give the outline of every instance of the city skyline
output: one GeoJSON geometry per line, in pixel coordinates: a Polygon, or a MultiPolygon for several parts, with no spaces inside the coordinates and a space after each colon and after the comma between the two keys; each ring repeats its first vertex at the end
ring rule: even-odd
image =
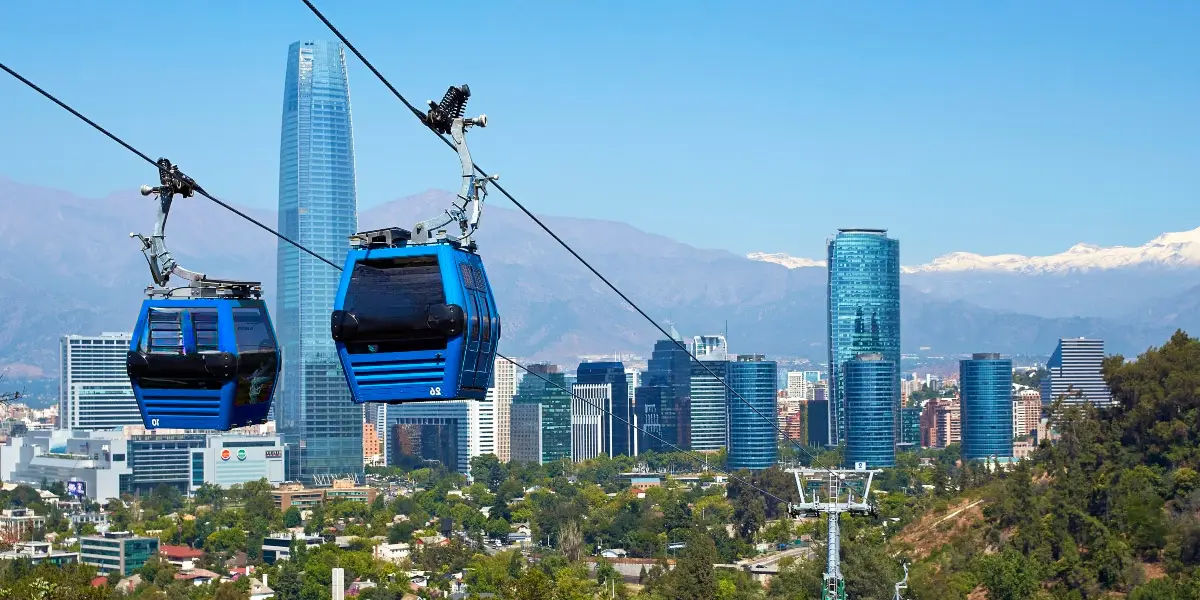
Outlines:
{"type": "MultiPolygon", "coordinates": [[[[1200,156],[1200,121],[1190,107],[1200,90],[1200,79],[1185,60],[1196,47],[1184,24],[1195,20],[1197,7],[1180,5],[1183,15],[1162,20],[1125,5],[1080,12],[1065,6],[1047,7],[1034,22],[1001,7],[891,7],[866,15],[850,7],[783,4],[770,11],[740,14],[727,7],[687,14],[684,28],[674,7],[614,7],[611,12],[569,7],[548,8],[531,21],[499,13],[504,32],[476,32],[448,51],[460,65],[481,52],[492,59],[454,75],[427,55],[442,44],[434,32],[381,26],[400,8],[382,5],[363,12],[330,6],[330,15],[414,104],[441,93],[449,77],[467,80],[498,117],[480,148],[481,165],[513,177],[513,189],[537,212],[617,219],[700,246],[721,225],[741,216],[740,207],[724,201],[731,193],[755,199],[759,210],[795,224],[791,234],[767,247],[758,240],[729,237],[719,243],[736,252],[766,251],[818,258],[824,234],[863,212],[904,239],[913,264],[950,252],[1049,254],[1076,242],[1133,246],[1182,223],[1200,224],[1200,209],[1187,200],[1196,181],[1187,166],[1200,156]],[[793,117],[764,126],[743,126],[734,110],[748,90],[775,89],[774,108],[793,117]],[[1003,205],[1014,213],[1037,211],[1044,218],[1023,224],[1025,235],[1014,238],[1002,220],[978,219],[975,209],[961,210],[964,196],[980,207],[1003,205]],[[578,162],[620,176],[592,182],[573,203],[558,200],[578,162]],[[578,113],[592,116],[574,124],[570,153],[557,152],[541,143],[554,135],[549,123],[571,122],[578,113]],[[637,108],[643,102],[672,108],[675,118],[709,126],[678,129],[637,108]],[[672,176],[663,177],[659,141],[666,139],[686,150],[672,176]],[[772,191],[781,170],[802,181],[802,202],[772,191]],[[919,235],[933,216],[946,225],[939,236],[919,235]],[[614,46],[604,32],[640,23],[614,46]],[[1019,29],[1026,43],[1016,46],[995,31],[1019,29]],[[725,50],[718,52],[702,42],[721,30],[725,50]],[[554,89],[555,103],[531,102],[542,89],[554,89]],[[596,67],[562,70],[563,63],[596,67]],[[712,72],[700,76],[697,60],[712,72]]],[[[48,10],[42,5],[14,6],[0,25],[0,54],[21,58],[12,66],[140,145],[170,124],[180,139],[163,149],[222,197],[252,206],[268,207],[275,193],[272,177],[278,48],[300,37],[328,34],[300,5],[247,5],[231,20],[199,7],[118,8],[77,3],[69,10],[48,10]],[[140,41],[101,36],[104,26],[151,30],[161,17],[230,33],[229,43],[206,48],[174,47],[158,60],[182,72],[207,93],[170,102],[128,97],[126,90],[146,80],[158,65],[144,63],[140,41]]],[[[2,87],[18,118],[9,132],[23,143],[0,150],[1,174],[98,197],[142,179],[141,166],[34,95],[2,87]],[[49,156],[79,166],[64,173],[49,156]]],[[[364,207],[443,184],[443,150],[361,65],[351,61],[360,123],[360,182],[364,207]]],[[[417,22],[434,7],[405,8],[404,22],[417,22]]]]}

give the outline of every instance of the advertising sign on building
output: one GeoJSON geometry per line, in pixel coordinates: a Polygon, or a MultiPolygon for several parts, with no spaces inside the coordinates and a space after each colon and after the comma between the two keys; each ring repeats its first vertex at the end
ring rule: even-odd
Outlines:
{"type": "Polygon", "coordinates": [[[226,449],[223,449],[220,454],[221,458],[223,461],[227,461],[231,458],[231,454],[230,450],[226,449]]]}
{"type": "Polygon", "coordinates": [[[86,495],[86,483],[82,481],[68,481],[66,484],[66,490],[69,496],[81,497],[86,495]]]}

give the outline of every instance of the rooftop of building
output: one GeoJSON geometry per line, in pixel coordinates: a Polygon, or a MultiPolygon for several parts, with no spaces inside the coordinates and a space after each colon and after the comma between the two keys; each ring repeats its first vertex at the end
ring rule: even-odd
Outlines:
{"type": "Polygon", "coordinates": [[[195,559],[204,556],[204,550],[195,549],[188,546],[176,545],[161,545],[158,552],[165,557],[171,559],[195,559]]]}
{"type": "Polygon", "coordinates": [[[879,235],[887,235],[887,229],[858,228],[839,228],[837,233],[861,233],[879,235]]]}

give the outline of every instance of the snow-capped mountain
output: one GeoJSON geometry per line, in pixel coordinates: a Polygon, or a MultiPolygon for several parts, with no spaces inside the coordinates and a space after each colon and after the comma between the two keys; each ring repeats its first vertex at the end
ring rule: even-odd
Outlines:
{"type": "Polygon", "coordinates": [[[809,267],[826,267],[826,261],[816,260],[791,256],[784,253],[772,253],[755,252],[747,254],[747,258],[754,260],[782,265],[790,269],[809,267]]]}
{"type": "MultiPolygon", "coordinates": [[[[1139,266],[1200,267],[1200,227],[1189,231],[1163,234],[1140,246],[1134,247],[1119,246],[1105,247],[1082,243],[1076,244],[1064,252],[1048,256],[1027,256],[1016,254],[1006,254],[987,256],[965,252],[955,252],[939,257],[924,265],[902,267],[902,273],[970,272],[974,271],[1034,274],[1090,271],[1139,266]]],[[[784,254],[750,253],[747,258],[783,265],[789,268],[824,266],[824,262],[795,257],[784,254]]]]}

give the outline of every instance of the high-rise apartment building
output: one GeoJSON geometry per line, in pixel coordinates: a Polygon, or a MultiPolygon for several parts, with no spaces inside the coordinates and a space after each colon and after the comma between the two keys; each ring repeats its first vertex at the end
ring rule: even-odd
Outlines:
{"type": "Polygon", "coordinates": [[[512,422],[511,409],[513,398],[516,393],[518,378],[518,369],[517,364],[505,358],[496,356],[492,377],[493,381],[487,392],[487,400],[492,402],[494,412],[495,434],[495,453],[500,462],[509,462],[511,458],[511,426],[512,422]]]}
{"type": "Polygon", "coordinates": [[[96,430],[143,424],[126,368],[126,360],[131,341],[131,333],[103,333],[99,336],[66,335],[60,338],[60,354],[59,429],[96,430]]]}
{"type": "Polygon", "coordinates": [[[381,446],[379,442],[379,438],[376,433],[376,427],[374,423],[364,421],[363,426],[363,456],[365,464],[377,464],[384,461],[384,456],[381,451],[381,446]]]}
{"type": "Polygon", "coordinates": [[[603,429],[601,436],[604,441],[602,452],[610,456],[623,455],[633,456],[634,431],[632,425],[634,419],[633,406],[629,399],[625,369],[621,362],[585,362],[578,365],[576,375],[576,391],[582,385],[610,385],[608,404],[605,408],[612,414],[602,414],[603,429]]]}
{"type": "Polygon", "coordinates": [[[642,378],[642,385],[635,391],[637,423],[648,434],[642,434],[638,442],[639,451],[669,452],[678,449],[689,449],[691,437],[690,388],[692,369],[691,361],[680,335],[672,328],[672,339],[657,341],[642,378]]]}
{"type": "Polygon", "coordinates": [[[1063,398],[1066,403],[1089,403],[1097,407],[1107,407],[1113,404],[1110,390],[1102,375],[1101,370],[1104,357],[1104,341],[1097,339],[1075,338],[1062,338],[1047,364],[1049,374],[1041,380],[1041,395],[1043,404],[1049,405],[1058,398],[1063,398]]]}
{"type": "Polygon", "coordinates": [[[882,354],[861,354],[842,365],[839,374],[843,379],[847,422],[845,460],[847,466],[865,463],[870,469],[895,466],[896,400],[898,383],[895,364],[884,358],[882,354]]]}
{"type": "MultiPolygon", "coordinates": [[[[372,423],[378,446],[378,452],[386,461],[387,453],[387,433],[388,428],[387,421],[387,409],[388,405],[383,403],[368,403],[363,405],[363,415],[364,423],[372,423]]],[[[368,446],[368,442],[364,438],[364,451],[368,446]]],[[[369,454],[364,454],[364,461],[368,458],[369,454]]]]}
{"type": "MultiPolygon", "coordinates": [[[[515,415],[517,405],[535,404],[540,405],[540,430],[541,464],[549,463],[571,458],[571,410],[572,396],[564,374],[557,365],[547,364],[534,364],[527,366],[530,372],[522,378],[516,395],[513,400],[513,411],[515,415]]],[[[516,424],[514,423],[512,438],[512,444],[517,441],[516,424]]]]}
{"type": "Polygon", "coordinates": [[[961,420],[961,444],[962,458],[969,460],[997,457],[1009,458],[1013,456],[1012,375],[1012,360],[1002,359],[995,353],[975,353],[970,360],[960,360],[961,420]]]}
{"type": "Polygon", "coordinates": [[[1042,408],[1041,395],[1038,390],[1029,389],[1019,391],[1012,400],[1013,408],[1013,434],[1014,438],[1024,437],[1036,431],[1040,422],[1042,408]]]}
{"type": "Polygon", "coordinates": [[[925,405],[920,417],[921,439],[921,446],[931,448],[944,448],[951,444],[961,443],[961,422],[960,403],[957,399],[949,398],[930,399],[925,405]]]}
{"type": "Polygon", "coordinates": [[[729,394],[728,447],[727,463],[730,469],[763,470],[777,463],[777,432],[774,426],[775,403],[777,386],[777,362],[765,360],[762,355],[741,355],[734,361],[727,363],[727,380],[734,393],[729,394]]]}
{"type": "MultiPolygon", "coordinates": [[[[842,371],[846,362],[863,353],[878,353],[898,369],[900,364],[900,330],[899,241],[888,237],[885,229],[841,229],[828,244],[828,318],[830,391],[830,443],[835,445],[845,440],[847,421],[845,382],[842,371]]],[[[899,388],[897,384],[894,404],[899,410],[899,388]]],[[[892,378],[899,380],[899,370],[892,378]]]]}
{"type": "MultiPolygon", "coordinates": [[[[340,275],[337,270],[286,242],[278,242],[275,323],[282,354],[282,375],[274,406],[278,429],[288,446],[288,478],[306,483],[331,483],[335,477],[362,478],[362,408],[353,403],[329,332],[329,317],[340,275]]],[[[338,265],[344,261],[357,226],[354,152],[347,70],[342,45],[328,41],[302,41],[289,46],[284,88],[279,180],[278,232],[338,265]]]]}

